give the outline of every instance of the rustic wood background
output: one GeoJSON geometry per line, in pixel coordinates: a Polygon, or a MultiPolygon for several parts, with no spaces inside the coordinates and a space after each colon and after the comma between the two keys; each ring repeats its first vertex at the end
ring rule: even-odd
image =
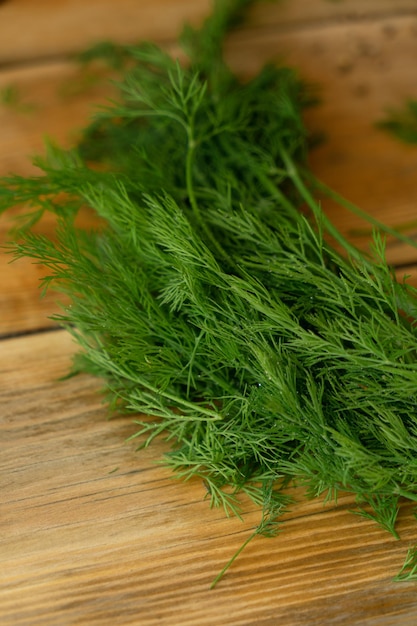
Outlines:
{"type": "MultiPolygon", "coordinates": [[[[68,335],[47,318],[58,308],[52,295],[39,300],[38,283],[43,268],[24,260],[11,264],[9,256],[0,255],[0,426],[1,430],[0,579],[0,622],[5,625],[211,625],[216,624],[301,626],[318,625],[396,626],[417,624],[417,589],[415,583],[392,583],[410,545],[417,541],[417,525],[409,505],[399,513],[399,542],[371,522],[350,513],[351,497],[341,498],[337,507],[318,501],[300,503],[288,514],[281,535],[274,539],[256,538],[217,587],[210,591],[210,582],[259,521],[259,512],[249,505],[243,523],[209,508],[200,482],[179,483],[157,463],[165,448],[162,442],[139,454],[126,438],[135,431],[130,418],[109,420],[96,380],[85,376],[58,382],[69,366],[74,347],[68,335]]],[[[316,86],[322,102],[305,116],[310,129],[324,134],[326,140],[311,154],[311,167],[324,181],[377,218],[394,226],[409,224],[409,235],[417,233],[417,147],[403,145],[374,127],[388,109],[417,94],[417,0],[281,0],[275,3],[259,3],[250,13],[248,23],[231,36],[226,49],[231,65],[243,75],[251,75],[266,61],[284,62],[298,67],[301,76],[316,86]]],[[[151,38],[177,53],[175,38],[185,19],[197,24],[209,12],[209,0],[3,0],[0,4],[0,92],[13,88],[21,100],[14,106],[0,105],[0,174],[33,172],[30,156],[41,151],[45,134],[68,146],[91,113],[93,104],[104,100],[110,89],[102,83],[85,85],[70,55],[103,38],[124,42],[151,38]]],[[[339,228],[362,248],[369,246],[368,230],[353,216],[325,201],[325,208],[339,228]]],[[[408,273],[416,283],[417,250],[389,240],[388,255],[400,274],[408,273]]],[[[0,241],[6,241],[10,220],[0,220],[0,241]]]]}

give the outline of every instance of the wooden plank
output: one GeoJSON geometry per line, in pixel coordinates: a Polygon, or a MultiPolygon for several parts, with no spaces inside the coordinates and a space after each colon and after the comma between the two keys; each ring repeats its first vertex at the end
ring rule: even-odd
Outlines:
{"type": "Polygon", "coordinates": [[[273,539],[258,538],[247,547],[228,574],[213,591],[209,587],[214,577],[259,521],[259,511],[249,506],[243,522],[226,518],[221,510],[210,509],[204,499],[205,489],[199,481],[177,482],[166,469],[155,463],[167,448],[161,441],[136,454],[134,441],[124,442],[135,430],[130,417],[107,421],[95,380],[85,375],[58,383],[56,378],[66,373],[74,346],[63,330],[1,342],[0,382],[2,461],[1,483],[2,503],[0,546],[2,565],[0,572],[0,602],[3,626],[31,626],[61,624],[169,625],[257,624],[267,626],[279,623],[297,626],[316,624],[356,626],[411,625],[417,621],[417,604],[414,584],[392,583],[391,579],[401,565],[409,543],[416,541],[417,527],[410,507],[405,506],[400,515],[399,528],[402,538],[399,542],[368,520],[350,514],[351,497],[341,497],[338,508],[314,501],[295,505],[286,516],[281,535],[273,539]]]}
{"type": "MultiPolygon", "coordinates": [[[[0,125],[3,130],[0,137],[0,176],[16,173],[22,175],[33,175],[40,172],[32,164],[32,156],[43,153],[45,137],[50,138],[59,145],[68,146],[73,145],[79,132],[85,125],[93,113],[93,103],[102,102],[114,93],[106,80],[91,80],[92,76],[68,62],[53,62],[31,68],[25,67],[0,72],[0,91],[11,87],[18,95],[18,103],[14,106],[0,106],[0,125]]],[[[10,265],[11,257],[3,251],[0,255],[0,336],[54,326],[49,317],[59,310],[54,293],[48,293],[45,298],[40,299],[39,282],[46,272],[39,265],[23,258],[10,265]]],[[[0,244],[10,240],[9,232],[14,223],[12,214],[0,218],[0,244]]],[[[45,219],[39,231],[49,236],[53,233],[54,225],[53,219],[45,219]]]]}
{"type": "Polygon", "coordinates": [[[0,63],[6,64],[18,61],[29,61],[45,57],[54,57],[58,54],[69,54],[84,48],[93,42],[111,38],[123,42],[131,42],[144,39],[163,40],[176,38],[182,27],[184,21],[198,22],[209,12],[210,0],[152,0],[154,1],[120,0],[116,4],[111,0],[48,0],[12,0],[0,6],[0,63]]]}
{"type": "Polygon", "coordinates": [[[48,318],[60,309],[56,303],[56,298],[52,292],[41,299],[38,288],[40,279],[45,273],[39,265],[34,266],[27,258],[16,262],[12,268],[8,266],[9,260],[6,254],[1,254],[0,259],[1,289],[0,294],[0,337],[28,331],[38,330],[56,325],[48,318]]]}
{"type": "MultiPolygon", "coordinates": [[[[311,154],[311,165],[317,175],[339,192],[382,221],[395,226],[415,220],[416,187],[414,174],[417,163],[417,150],[396,141],[375,128],[375,123],[384,113],[387,107],[401,105],[406,97],[417,97],[416,82],[409,79],[414,73],[414,60],[417,54],[416,19],[403,12],[410,10],[410,4],[396,4],[396,14],[388,16],[384,13],[370,19],[335,20],[332,12],[345,3],[328,3],[322,1],[309,4],[309,21],[301,22],[301,4],[277,4],[271,15],[281,6],[283,25],[291,20],[299,27],[290,29],[266,27],[243,30],[232,36],[226,52],[231,63],[240,74],[251,75],[270,59],[296,66],[303,78],[317,86],[323,102],[305,114],[308,128],[325,134],[325,142],[311,154]],[[314,13],[313,7],[326,7],[328,19],[320,22],[323,12],[314,13]]],[[[13,171],[25,174],[33,171],[28,156],[42,150],[43,135],[47,134],[61,143],[69,145],[92,111],[92,103],[103,100],[108,91],[101,83],[92,84],[83,92],[85,77],[81,77],[69,62],[54,62],[12,69],[0,73],[0,89],[11,85],[20,90],[24,110],[0,109],[0,123],[4,130],[0,138],[0,175],[13,171]]],[[[45,316],[56,310],[53,296],[40,302],[38,288],[39,268],[23,261],[11,266],[3,256],[0,296],[0,335],[51,325],[45,316]]],[[[369,228],[355,217],[325,199],[325,209],[341,231],[355,243],[366,250],[369,242],[369,228]]],[[[417,284],[417,273],[412,269],[417,260],[416,250],[390,240],[387,250],[390,262],[411,268],[412,283],[417,284]]],[[[6,237],[6,222],[0,221],[0,240],[6,237]]],[[[375,3],[363,3],[362,7],[374,7],[375,3]]],[[[377,4],[387,12],[389,4],[377,4]]],[[[9,6],[22,6],[20,1],[9,6]]]]}
{"type": "MultiPolygon", "coordinates": [[[[131,42],[146,38],[162,41],[176,38],[185,20],[196,24],[209,12],[211,0],[155,0],[151,1],[119,0],[116,7],[112,0],[35,0],[10,0],[0,5],[0,64],[33,60],[39,58],[71,53],[85,47],[95,41],[110,38],[125,42],[131,42]]],[[[417,13],[414,0],[396,0],[395,4],[390,0],[350,0],[346,2],[327,2],[323,0],[281,0],[275,3],[259,2],[250,13],[251,28],[295,28],[323,21],[367,20],[383,15],[417,13]]]]}
{"type": "Polygon", "coordinates": [[[105,72],[104,68],[97,68],[93,71],[83,70],[76,64],[68,61],[53,61],[31,67],[4,70],[0,72],[0,94],[10,90],[15,92],[15,102],[0,104],[0,123],[2,130],[0,138],[0,177],[14,172],[23,175],[36,173],[31,164],[32,157],[43,152],[45,136],[57,143],[68,146],[73,145],[79,133],[98,106],[115,93],[108,81],[110,74],[105,72]]]}
{"type": "Polygon", "coordinates": [[[306,28],[326,25],[331,26],[336,23],[345,23],[365,21],[373,21],[381,18],[410,15],[417,16],[417,8],[414,0],[396,0],[394,4],[391,0],[279,0],[272,2],[257,3],[252,7],[249,20],[251,27],[271,27],[282,26],[282,30],[306,28]]]}

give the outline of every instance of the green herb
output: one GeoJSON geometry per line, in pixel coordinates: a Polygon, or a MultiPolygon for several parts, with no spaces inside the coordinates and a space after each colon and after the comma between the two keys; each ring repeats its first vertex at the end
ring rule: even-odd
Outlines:
{"type": "Polygon", "coordinates": [[[0,90],[0,104],[16,112],[23,113],[31,113],[36,109],[36,105],[30,103],[24,102],[20,89],[16,85],[10,84],[0,90]]]}
{"type": "Polygon", "coordinates": [[[406,558],[404,563],[397,575],[393,578],[395,582],[402,582],[417,581],[417,546],[413,546],[408,549],[406,558]]]}
{"type": "Polygon", "coordinates": [[[285,490],[291,482],[304,485],[309,498],[324,494],[335,500],[340,491],[350,491],[373,509],[365,513],[393,532],[399,497],[417,500],[417,339],[415,325],[408,320],[416,311],[416,289],[398,280],[385,260],[382,231],[375,230],[372,258],[362,254],[346,241],[325,216],[314,196],[317,183],[306,168],[308,137],[300,116],[307,97],[293,70],[268,66],[249,82],[240,81],[222,60],[222,43],[226,32],[247,1],[220,1],[200,31],[186,28],[181,41],[190,58],[185,68],[154,45],[125,46],[117,58],[129,59],[120,84],[120,100],[100,112],[86,132],[79,148],[69,153],[49,145],[46,158],[36,160],[44,174],[29,178],[14,176],[4,179],[0,188],[0,206],[28,205],[27,224],[20,224],[19,238],[12,246],[16,256],[27,255],[51,270],[43,284],[67,295],[71,303],[56,318],[82,346],[73,370],[89,372],[105,380],[112,409],[149,417],[135,420],[141,448],[162,435],[173,445],[164,462],[182,479],[199,478],[204,482],[211,505],[222,505],[227,513],[240,514],[240,494],[245,494],[263,510],[262,521],[245,543],[259,534],[273,534],[279,529],[277,515],[291,503],[285,490]],[[30,228],[47,210],[57,214],[58,227],[53,240],[37,234],[30,228]],[[86,206],[101,220],[95,232],[77,228],[75,218],[86,206]],[[335,240],[345,253],[341,256],[327,241],[335,240]]]}
{"type": "Polygon", "coordinates": [[[402,109],[394,109],[388,112],[387,118],[378,124],[379,127],[390,132],[401,140],[407,143],[417,143],[417,101],[413,100],[409,100],[402,109]]]}
{"type": "Polygon", "coordinates": [[[397,495],[391,496],[384,496],[377,493],[370,496],[362,495],[362,500],[358,511],[352,511],[355,513],[363,516],[364,517],[375,521],[392,534],[396,539],[400,539],[395,527],[396,521],[399,510],[398,503],[399,498],[397,495]],[[372,510],[371,512],[364,508],[363,509],[363,504],[369,504],[372,510]]]}

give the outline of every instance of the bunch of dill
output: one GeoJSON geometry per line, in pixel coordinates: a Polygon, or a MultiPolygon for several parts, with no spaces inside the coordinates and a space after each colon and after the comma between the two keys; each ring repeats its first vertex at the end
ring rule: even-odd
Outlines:
{"type": "Polygon", "coordinates": [[[245,493],[263,509],[262,520],[255,533],[274,534],[279,514],[289,503],[284,488],[292,481],[306,486],[307,495],[336,497],[340,489],[356,493],[361,513],[371,516],[394,534],[400,496],[417,500],[417,339],[415,325],[401,311],[415,312],[416,290],[398,281],[384,259],[383,237],[375,234],[373,261],[356,251],[334,228],[317,204],[305,166],[307,139],[301,116],[305,95],[296,75],[286,68],[267,67],[248,83],[237,80],[222,59],[222,43],[226,32],[247,0],[221,0],[199,32],[187,27],[181,39],[190,61],[184,67],[152,44],[113,48],[124,68],[119,101],[100,113],[87,130],[79,148],[69,152],[50,147],[47,157],[36,161],[44,173],[34,178],[9,177],[1,182],[0,195],[1,208],[23,203],[32,207],[18,241],[12,244],[16,254],[29,256],[51,269],[44,283],[67,295],[70,303],[56,319],[72,333],[82,348],[74,367],[104,378],[114,409],[150,416],[136,422],[144,446],[161,434],[173,443],[165,462],[182,478],[198,477],[205,481],[213,505],[222,504],[227,512],[239,513],[239,493],[245,493]],[[30,227],[46,210],[56,213],[58,225],[54,240],[35,234],[30,227]],[[93,231],[77,228],[76,215],[87,206],[100,217],[101,226],[93,231]],[[328,243],[329,235],[345,253],[341,255],[328,243]]]}

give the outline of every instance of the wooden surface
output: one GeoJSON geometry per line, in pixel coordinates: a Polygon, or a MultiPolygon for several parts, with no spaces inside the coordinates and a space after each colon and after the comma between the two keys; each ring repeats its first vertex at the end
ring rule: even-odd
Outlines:
{"type": "MultiPolygon", "coordinates": [[[[47,318],[57,308],[52,295],[41,301],[36,287],[43,269],[24,260],[14,263],[4,254],[0,258],[0,437],[1,451],[0,558],[0,623],[6,625],[211,625],[215,624],[300,626],[319,625],[395,626],[417,624],[417,589],[414,583],[392,583],[409,545],[417,541],[417,524],[408,505],[399,515],[399,542],[369,521],[351,514],[351,497],[341,498],[337,507],[317,501],[296,504],[288,515],[280,536],[274,539],[258,538],[250,544],[221,583],[211,591],[210,582],[259,521],[259,512],[249,505],[242,523],[208,507],[202,483],[179,483],[157,463],[165,449],[163,442],[137,454],[134,441],[125,441],[135,430],[130,417],[109,420],[96,380],[85,376],[58,382],[68,370],[74,347],[70,338],[47,318]]],[[[313,169],[323,180],[384,222],[397,225],[417,219],[417,148],[402,145],[374,127],[389,106],[400,105],[405,97],[417,97],[417,2],[413,0],[283,0],[276,4],[259,4],[251,13],[249,23],[231,37],[227,47],[229,61],[240,73],[250,75],[269,59],[293,64],[320,92],[321,104],[308,112],[305,119],[310,129],[325,133],[326,141],[310,156],[313,169]]],[[[91,110],[91,103],[102,100],[109,90],[100,83],[81,90],[83,80],[66,55],[98,39],[112,38],[126,42],[149,36],[176,52],[174,40],[184,18],[197,22],[208,12],[207,0],[91,0],[10,0],[0,4],[0,89],[14,85],[22,96],[20,108],[0,107],[0,174],[32,172],[29,155],[41,150],[44,134],[70,145],[91,110]]],[[[364,224],[327,202],[324,206],[341,230],[366,249],[369,238],[357,234],[364,224]]],[[[409,270],[415,280],[416,250],[389,241],[389,257],[400,273],[409,270]]],[[[0,222],[0,239],[4,242],[9,224],[4,217],[0,222]]]]}

